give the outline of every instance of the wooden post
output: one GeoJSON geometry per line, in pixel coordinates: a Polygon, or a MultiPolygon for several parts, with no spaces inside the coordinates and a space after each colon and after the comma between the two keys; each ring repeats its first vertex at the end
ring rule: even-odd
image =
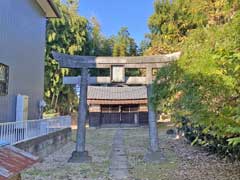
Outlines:
{"type": "Polygon", "coordinates": [[[80,88],[81,86],[80,92],[80,96],[79,100],[80,100],[79,104],[78,117],[78,124],[77,133],[76,152],[75,150],[72,154],[72,156],[69,160],[69,162],[79,163],[92,161],[90,156],[88,156],[88,152],[85,149],[86,129],[87,109],[87,98],[88,78],[88,68],[85,67],[81,69],[81,79],[80,88]]]}

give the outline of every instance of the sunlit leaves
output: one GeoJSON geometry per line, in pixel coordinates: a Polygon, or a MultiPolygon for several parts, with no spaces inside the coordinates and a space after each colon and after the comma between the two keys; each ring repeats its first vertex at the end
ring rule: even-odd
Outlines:
{"type": "Polygon", "coordinates": [[[56,0],[63,18],[49,19],[47,25],[47,46],[46,50],[45,71],[45,98],[49,104],[48,108],[58,109],[62,112],[68,112],[74,105],[76,96],[74,90],[69,85],[68,87],[63,85],[62,80],[63,76],[70,75],[75,72],[71,70],[67,69],[61,69],[56,61],[52,59],[51,52],[54,51],[70,54],[83,54],[84,50],[88,37],[88,21],[82,17],[77,14],[76,9],[77,1],[73,1],[73,3],[68,4],[68,6],[60,3],[60,1],[56,0]],[[70,99],[72,102],[69,101],[70,99]]]}
{"type": "Polygon", "coordinates": [[[237,138],[232,138],[228,139],[229,144],[233,146],[239,145],[240,143],[240,137],[235,137],[237,138]]]}
{"type": "Polygon", "coordinates": [[[119,30],[118,34],[114,39],[113,47],[113,51],[112,55],[115,56],[136,56],[137,54],[137,47],[136,43],[134,39],[130,37],[130,34],[127,27],[123,27],[119,30]]]}
{"type": "Polygon", "coordinates": [[[232,1],[224,0],[217,1],[201,0],[155,0],[154,7],[154,13],[149,19],[148,24],[151,32],[148,36],[151,41],[151,47],[144,53],[148,55],[155,54],[159,54],[171,52],[180,50],[183,42],[185,41],[187,35],[193,30],[200,27],[204,27],[208,26],[224,24],[230,20],[234,14],[234,10],[239,9],[239,0],[230,0],[232,1]]]}
{"type": "MultiPolygon", "coordinates": [[[[198,27],[187,35],[181,47],[182,55],[180,59],[175,63],[161,69],[158,74],[157,78],[154,85],[154,95],[152,100],[157,110],[161,112],[166,112],[172,115],[172,119],[174,119],[178,122],[182,122],[182,117],[189,119],[188,128],[192,130],[187,133],[192,134],[192,143],[206,146],[233,158],[240,157],[240,152],[235,150],[239,148],[240,142],[240,55],[240,32],[240,13],[235,9],[234,15],[231,20],[225,21],[231,7],[225,0],[213,5],[217,8],[210,17],[216,17],[214,24],[210,23],[207,27],[198,27]],[[220,18],[219,14],[224,14],[223,22],[220,18]]],[[[164,34],[160,37],[168,40],[169,34],[164,34]]],[[[179,31],[182,28],[178,26],[179,31]]],[[[185,23],[181,24],[186,27],[185,23]]],[[[167,23],[171,27],[171,23],[167,23]]],[[[206,10],[206,7],[201,8],[206,10]]],[[[168,27],[168,32],[171,32],[168,27]]]]}

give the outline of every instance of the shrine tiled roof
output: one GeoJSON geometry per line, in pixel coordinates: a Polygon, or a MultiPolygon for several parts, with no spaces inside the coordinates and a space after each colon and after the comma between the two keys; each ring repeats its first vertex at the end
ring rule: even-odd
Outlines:
{"type": "Polygon", "coordinates": [[[141,86],[129,87],[131,86],[123,87],[112,87],[94,86],[88,86],[88,99],[103,100],[134,100],[143,99],[147,99],[147,90],[146,86],[141,86]]]}

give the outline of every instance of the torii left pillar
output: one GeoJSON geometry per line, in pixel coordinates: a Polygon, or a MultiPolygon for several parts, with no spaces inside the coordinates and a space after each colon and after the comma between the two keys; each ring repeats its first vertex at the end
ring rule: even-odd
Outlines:
{"type": "Polygon", "coordinates": [[[87,110],[87,99],[88,79],[88,69],[89,68],[85,67],[81,69],[81,79],[80,88],[81,86],[80,93],[78,113],[78,121],[77,136],[76,149],[72,154],[71,159],[70,157],[69,162],[78,163],[92,162],[92,158],[88,155],[88,150],[87,152],[85,148],[86,134],[86,128],[87,110]]]}

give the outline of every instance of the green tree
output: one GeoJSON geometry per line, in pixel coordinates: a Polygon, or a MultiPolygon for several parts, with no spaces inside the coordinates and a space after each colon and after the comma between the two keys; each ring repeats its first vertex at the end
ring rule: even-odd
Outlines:
{"type": "Polygon", "coordinates": [[[89,54],[95,56],[100,54],[101,52],[100,53],[103,37],[102,39],[101,32],[101,28],[99,23],[96,18],[97,17],[93,17],[90,19],[91,27],[91,42],[90,40],[91,44],[91,52],[90,50],[89,54]]]}
{"type": "Polygon", "coordinates": [[[179,50],[181,43],[184,39],[187,34],[191,29],[195,29],[197,27],[205,24],[204,17],[202,13],[194,13],[194,11],[198,11],[198,7],[197,2],[195,7],[191,7],[191,0],[173,0],[171,3],[170,0],[156,0],[154,4],[154,8],[155,10],[153,15],[149,19],[148,23],[151,34],[148,35],[151,40],[151,46],[147,53],[150,54],[160,54],[172,52],[179,50]]]}
{"type": "Polygon", "coordinates": [[[63,113],[69,112],[75,105],[76,101],[76,96],[73,88],[62,84],[62,77],[66,75],[74,74],[75,72],[69,69],[60,69],[57,62],[52,59],[51,52],[54,51],[70,54],[77,54],[82,55],[85,51],[85,45],[88,40],[88,35],[87,31],[88,27],[88,21],[82,17],[77,14],[77,8],[78,2],[72,0],[67,1],[67,5],[61,4],[59,0],[56,1],[59,8],[62,13],[62,18],[58,19],[50,19],[47,24],[47,38],[46,42],[47,44],[46,48],[45,73],[45,100],[47,101],[49,109],[54,109],[63,113]]]}
{"type": "MultiPolygon", "coordinates": [[[[180,128],[183,127],[186,137],[194,144],[203,145],[212,151],[234,159],[240,159],[240,153],[239,149],[240,145],[240,109],[239,105],[240,101],[240,53],[239,49],[240,39],[240,15],[239,4],[235,3],[238,1],[210,1],[207,8],[206,3],[200,4],[199,9],[204,9],[206,14],[207,23],[205,27],[199,26],[189,32],[182,43],[181,51],[184,53],[178,61],[160,70],[154,85],[154,94],[152,100],[157,110],[169,113],[174,121],[178,123],[180,128]],[[214,18],[214,24],[211,17],[219,17],[220,13],[222,18],[214,18]],[[212,8],[216,6],[217,3],[219,8],[212,8]]],[[[191,1],[189,5],[191,7],[197,1],[191,1]]]]}
{"type": "Polygon", "coordinates": [[[88,46],[88,50],[86,51],[86,55],[97,56],[111,56],[113,51],[113,47],[114,41],[113,37],[108,38],[103,35],[101,31],[101,26],[96,17],[92,17],[90,20],[90,22],[88,30],[88,35],[89,39],[87,43],[88,43],[87,48],[88,46]]]}
{"type": "Polygon", "coordinates": [[[122,27],[115,38],[114,44],[113,47],[113,56],[136,56],[137,54],[137,46],[134,39],[130,37],[130,34],[127,27],[122,27]]]}
{"type": "Polygon", "coordinates": [[[142,40],[140,44],[140,46],[138,50],[138,54],[142,56],[143,55],[144,55],[148,48],[149,49],[150,48],[150,44],[149,39],[145,38],[147,39],[142,40]]]}
{"type": "Polygon", "coordinates": [[[228,21],[234,14],[234,9],[237,9],[239,5],[239,0],[218,0],[220,1],[212,0],[156,0],[154,4],[154,13],[149,19],[148,23],[149,27],[151,33],[147,35],[151,41],[151,47],[145,53],[149,55],[154,54],[162,54],[181,50],[182,44],[188,35],[191,31],[197,28],[215,25],[219,25],[223,24],[228,21]]]}

